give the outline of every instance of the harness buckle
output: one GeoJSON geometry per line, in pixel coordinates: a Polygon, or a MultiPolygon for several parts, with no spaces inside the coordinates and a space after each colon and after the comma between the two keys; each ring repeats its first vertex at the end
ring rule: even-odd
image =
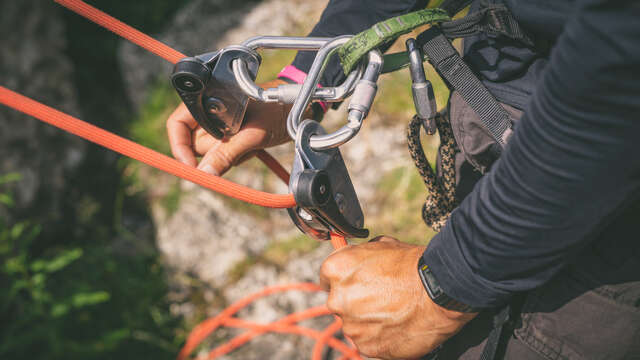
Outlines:
{"type": "Polygon", "coordinates": [[[319,240],[329,240],[331,233],[336,233],[347,238],[363,238],[369,236],[369,231],[363,227],[364,223],[364,216],[356,193],[350,178],[344,161],[338,148],[332,148],[321,150],[315,150],[311,147],[310,140],[312,135],[322,135],[327,134],[318,122],[311,120],[304,120],[299,126],[295,142],[295,153],[289,188],[296,200],[297,206],[288,210],[290,217],[299,229],[304,233],[319,240]]]}

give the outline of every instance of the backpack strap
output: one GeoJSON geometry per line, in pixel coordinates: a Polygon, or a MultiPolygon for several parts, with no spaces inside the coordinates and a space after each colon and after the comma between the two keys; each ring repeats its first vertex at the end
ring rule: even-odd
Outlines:
{"type": "MultiPolygon", "coordinates": [[[[423,53],[439,74],[448,83],[449,87],[459,92],[461,96],[478,115],[484,125],[497,143],[504,147],[511,133],[511,120],[507,112],[466,64],[447,38],[439,28],[432,27],[419,35],[417,40],[422,46],[423,53]]],[[[494,151],[500,152],[500,148],[494,151]]]]}

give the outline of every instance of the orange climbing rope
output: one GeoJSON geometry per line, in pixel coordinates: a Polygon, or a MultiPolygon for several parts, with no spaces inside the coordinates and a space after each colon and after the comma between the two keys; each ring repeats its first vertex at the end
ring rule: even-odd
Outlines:
{"type": "MultiPolygon", "coordinates": [[[[109,149],[161,170],[225,195],[250,203],[262,206],[276,208],[288,208],[296,205],[292,194],[281,195],[268,193],[249,188],[203,172],[134,142],[104,130],[17,93],[0,85],[0,103],[109,149]]],[[[247,331],[214,349],[208,354],[207,359],[212,359],[230,352],[254,338],[267,332],[288,333],[309,337],[316,340],[312,354],[312,359],[317,360],[321,358],[324,347],[328,346],[342,353],[341,359],[361,359],[353,344],[348,345],[333,335],[341,329],[342,324],[338,318],[323,331],[308,328],[297,325],[300,321],[315,317],[329,315],[329,311],[325,306],[311,308],[304,311],[292,314],[270,324],[260,324],[233,317],[237,312],[259,298],[275,293],[292,290],[309,291],[322,291],[317,285],[308,283],[268,287],[233,304],[218,315],[205,321],[194,328],[178,356],[179,360],[186,359],[206,337],[221,326],[246,329],[247,331]]],[[[80,0],[53,0],[61,5],[94,22],[174,64],[186,56],[181,53],[80,0]]],[[[263,149],[255,153],[279,178],[288,183],[289,173],[263,149]]],[[[332,233],[331,244],[337,249],[346,246],[346,239],[332,233]]]]}
{"type": "MultiPolygon", "coordinates": [[[[90,141],[161,170],[195,183],[220,193],[243,201],[262,206],[274,208],[288,208],[296,205],[292,194],[283,195],[267,193],[246,187],[222,178],[208,174],[134,142],[109,132],[57,110],[0,86],[0,103],[10,107],[90,141]]],[[[278,163],[265,152],[266,155],[261,155],[268,165],[280,172],[285,171],[278,163]]]]}

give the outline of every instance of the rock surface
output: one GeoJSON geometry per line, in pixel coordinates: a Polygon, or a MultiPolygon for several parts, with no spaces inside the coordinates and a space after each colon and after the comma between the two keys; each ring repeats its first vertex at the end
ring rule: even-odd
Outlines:
{"type": "MultiPolygon", "coordinates": [[[[0,78],[3,86],[77,116],[81,115],[77,101],[77,94],[72,81],[73,70],[72,65],[65,53],[65,28],[57,6],[52,2],[33,0],[19,1],[3,1],[0,13],[0,41],[3,49],[0,53],[0,78]]],[[[35,119],[11,109],[1,106],[0,113],[0,175],[15,171],[23,177],[20,183],[10,186],[16,204],[10,215],[0,213],[0,217],[10,217],[26,214],[33,218],[40,216],[54,223],[61,211],[64,191],[67,185],[67,179],[74,176],[85,155],[86,144],[78,138],[46,125],[35,119]]]]}

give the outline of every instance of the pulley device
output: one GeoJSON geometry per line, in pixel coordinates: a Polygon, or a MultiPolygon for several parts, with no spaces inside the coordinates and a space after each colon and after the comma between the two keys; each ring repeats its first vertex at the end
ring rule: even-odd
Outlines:
{"type": "Polygon", "coordinates": [[[328,60],[353,36],[341,36],[333,38],[277,37],[264,36],[252,38],[239,45],[230,46],[221,50],[183,59],[176,63],[171,79],[173,85],[195,119],[202,128],[218,139],[233,135],[239,131],[250,99],[262,102],[275,102],[293,105],[287,120],[287,129],[295,144],[295,153],[289,188],[296,201],[296,206],[288,209],[291,218],[301,231],[319,240],[329,240],[332,233],[348,238],[365,238],[370,233],[364,227],[364,216],[344,161],[338,147],[353,138],[358,132],[371,107],[377,91],[376,83],[383,67],[383,58],[378,50],[373,50],[350,72],[341,85],[333,87],[317,87],[328,60]],[[261,60],[256,50],[265,48],[278,49],[313,50],[317,52],[314,62],[303,84],[286,84],[264,90],[254,83],[261,60]],[[317,121],[302,118],[305,110],[312,101],[338,102],[349,97],[347,124],[329,135],[317,121]]]}

